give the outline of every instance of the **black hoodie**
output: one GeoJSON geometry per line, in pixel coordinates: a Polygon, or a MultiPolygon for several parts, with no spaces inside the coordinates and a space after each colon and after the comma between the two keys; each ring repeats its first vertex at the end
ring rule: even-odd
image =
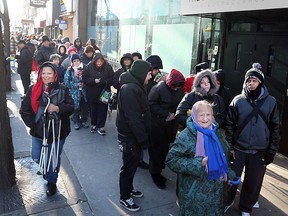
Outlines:
{"type": "Polygon", "coordinates": [[[144,84],[147,75],[150,70],[151,65],[147,62],[143,60],[136,60],[132,65],[130,70],[123,73],[120,77],[120,81],[121,87],[118,93],[118,105],[116,123],[117,128],[118,132],[118,139],[121,141],[126,141],[130,138],[136,139],[138,143],[144,145],[148,142],[148,138],[150,127],[150,114],[147,93],[144,84]]]}

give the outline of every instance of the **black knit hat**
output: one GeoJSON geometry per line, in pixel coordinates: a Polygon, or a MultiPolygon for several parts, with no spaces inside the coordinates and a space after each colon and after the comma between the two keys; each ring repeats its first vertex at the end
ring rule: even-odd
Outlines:
{"type": "Polygon", "coordinates": [[[153,69],[163,69],[163,66],[161,58],[157,55],[151,55],[145,60],[150,63],[153,69]]]}
{"type": "Polygon", "coordinates": [[[261,70],[261,64],[257,63],[253,63],[252,68],[247,71],[245,75],[245,79],[244,83],[246,83],[247,82],[249,78],[253,78],[258,80],[260,83],[264,83],[264,75],[262,71],[261,70]]]}
{"type": "Polygon", "coordinates": [[[79,55],[80,54],[73,54],[71,58],[71,62],[72,62],[76,59],[79,59],[81,62],[81,59],[79,55]]]}
{"type": "Polygon", "coordinates": [[[47,35],[43,35],[42,38],[42,43],[46,41],[49,41],[50,43],[50,40],[48,36],[47,35]]]}

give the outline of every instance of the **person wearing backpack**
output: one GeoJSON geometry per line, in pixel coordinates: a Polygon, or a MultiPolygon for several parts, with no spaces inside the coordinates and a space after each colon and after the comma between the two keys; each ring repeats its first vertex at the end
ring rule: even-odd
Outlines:
{"type": "MultiPolygon", "coordinates": [[[[261,65],[258,63],[254,63],[251,68],[246,73],[242,93],[233,99],[228,109],[226,128],[226,139],[230,145],[231,157],[231,167],[235,172],[237,176],[241,176],[244,166],[245,168],[245,175],[240,194],[239,208],[243,216],[249,216],[258,199],[267,165],[273,162],[274,157],[278,149],[280,137],[279,134],[279,115],[277,109],[277,103],[275,98],[270,95],[264,83],[264,75],[261,70],[261,65]]],[[[234,200],[237,190],[237,186],[232,186],[228,191],[228,198],[226,203],[225,212],[234,204],[234,200]]]]}

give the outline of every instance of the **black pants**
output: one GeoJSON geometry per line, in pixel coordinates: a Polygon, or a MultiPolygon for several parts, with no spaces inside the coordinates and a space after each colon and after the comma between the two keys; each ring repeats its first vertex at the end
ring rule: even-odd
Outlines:
{"type": "MultiPolygon", "coordinates": [[[[245,172],[244,179],[241,190],[240,197],[239,208],[241,211],[251,213],[254,205],[258,200],[266,168],[262,160],[263,156],[263,152],[259,152],[255,154],[249,154],[242,152],[238,150],[235,150],[235,161],[230,167],[235,171],[236,175],[240,177],[243,171],[244,166],[245,168],[245,172]]],[[[235,197],[237,190],[237,186],[233,186],[228,189],[228,197],[226,205],[230,205],[233,201],[235,197]]]]}
{"type": "Polygon", "coordinates": [[[166,125],[159,125],[161,126],[152,123],[151,131],[150,136],[150,141],[148,149],[149,155],[149,170],[152,175],[156,174],[160,174],[165,167],[165,161],[167,154],[169,150],[169,145],[172,140],[171,141],[172,132],[171,128],[171,124],[167,123],[166,125]]]}
{"type": "Polygon", "coordinates": [[[120,170],[120,176],[119,180],[120,190],[120,199],[126,200],[130,198],[130,194],[133,189],[133,182],[134,176],[136,172],[140,158],[141,150],[142,149],[140,145],[136,140],[135,138],[128,138],[124,141],[122,141],[118,140],[119,145],[122,152],[122,156],[123,164],[120,170]]]}
{"type": "Polygon", "coordinates": [[[88,114],[88,104],[85,100],[83,96],[80,97],[79,105],[78,109],[74,109],[73,118],[74,123],[78,122],[79,123],[87,122],[88,114]]]}
{"type": "Polygon", "coordinates": [[[90,103],[90,109],[91,125],[96,126],[98,128],[104,127],[106,122],[108,107],[108,105],[101,102],[96,102],[98,103],[90,103]]]}
{"type": "Polygon", "coordinates": [[[24,87],[24,94],[26,94],[29,88],[30,84],[30,73],[21,73],[20,75],[23,87],[24,87]]]}

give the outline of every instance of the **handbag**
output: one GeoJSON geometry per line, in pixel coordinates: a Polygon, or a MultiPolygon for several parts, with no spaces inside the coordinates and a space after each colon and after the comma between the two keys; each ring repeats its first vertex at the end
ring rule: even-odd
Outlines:
{"type": "Polygon", "coordinates": [[[100,102],[105,103],[103,104],[108,104],[109,100],[110,96],[111,98],[111,94],[112,94],[110,89],[106,89],[104,88],[101,93],[100,95],[100,99],[99,97],[100,102]]]}

